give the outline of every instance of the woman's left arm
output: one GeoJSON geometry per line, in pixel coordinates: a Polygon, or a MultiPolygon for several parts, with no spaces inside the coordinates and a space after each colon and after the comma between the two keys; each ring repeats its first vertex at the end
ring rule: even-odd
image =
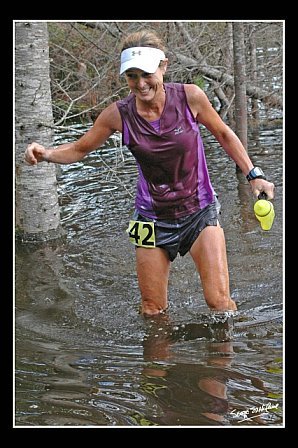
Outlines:
{"type": "MultiPolygon", "coordinates": [[[[239,167],[245,176],[247,176],[254,166],[240,140],[230,127],[227,126],[212,106],[206,94],[198,87],[192,84],[186,84],[185,89],[187,100],[193,114],[197,121],[205,126],[214,136],[227,153],[239,167]]],[[[274,184],[263,179],[258,178],[250,181],[253,195],[256,197],[263,191],[267,194],[268,199],[273,199],[274,195],[274,184]]]]}

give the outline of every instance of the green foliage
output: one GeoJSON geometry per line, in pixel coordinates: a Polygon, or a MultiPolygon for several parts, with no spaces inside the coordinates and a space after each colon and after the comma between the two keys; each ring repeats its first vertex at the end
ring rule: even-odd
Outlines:
{"type": "Polygon", "coordinates": [[[205,81],[203,77],[202,76],[198,76],[194,79],[193,83],[199,87],[203,90],[204,90],[205,86],[205,81]]]}

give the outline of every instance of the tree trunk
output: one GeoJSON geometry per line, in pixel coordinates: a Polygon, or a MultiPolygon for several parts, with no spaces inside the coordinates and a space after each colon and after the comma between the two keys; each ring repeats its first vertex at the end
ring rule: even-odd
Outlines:
{"type": "MultiPolygon", "coordinates": [[[[228,44],[226,50],[226,59],[228,68],[230,73],[233,73],[233,59],[234,61],[233,54],[233,26],[231,22],[228,22],[227,24],[228,44]]],[[[229,123],[232,128],[234,128],[235,124],[234,107],[232,107],[234,100],[235,92],[234,94],[234,89],[230,86],[227,85],[225,90],[231,104],[231,107],[228,108],[227,114],[229,123]]]]}
{"type": "Polygon", "coordinates": [[[234,64],[234,74],[235,96],[235,113],[236,133],[241,141],[245,149],[247,149],[247,109],[246,86],[246,71],[245,69],[246,65],[245,56],[244,33],[244,25],[240,22],[233,22],[233,42],[234,64]]]}
{"type": "Polygon", "coordinates": [[[49,57],[47,24],[43,22],[15,22],[15,150],[16,172],[16,237],[24,241],[43,241],[60,237],[63,232],[60,225],[60,218],[57,189],[56,166],[45,162],[40,163],[36,166],[28,166],[24,161],[24,152],[28,144],[33,141],[37,141],[47,147],[53,145],[53,132],[51,128],[53,124],[49,70],[49,57]]]}
{"type": "MultiPolygon", "coordinates": [[[[254,25],[252,23],[249,27],[250,31],[249,46],[250,50],[251,66],[251,78],[253,85],[257,86],[258,82],[257,69],[257,53],[255,37],[254,29],[254,25]]],[[[253,97],[251,101],[252,105],[252,117],[255,121],[254,125],[257,127],[259,126],[259,109],[258,100],[254,98],[253,97]]]]}

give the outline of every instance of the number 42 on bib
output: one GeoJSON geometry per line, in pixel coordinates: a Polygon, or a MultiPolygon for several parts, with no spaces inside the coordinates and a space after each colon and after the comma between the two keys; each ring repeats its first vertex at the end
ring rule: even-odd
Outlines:
{"type": "Polygon", "coordinates": [[[128,233],[130,241],[135,245],[140,247],[151,248],[155,248],[155,239],[154,222],[146,222],[130,220],[128,228],[126,231],[128,233]]]}

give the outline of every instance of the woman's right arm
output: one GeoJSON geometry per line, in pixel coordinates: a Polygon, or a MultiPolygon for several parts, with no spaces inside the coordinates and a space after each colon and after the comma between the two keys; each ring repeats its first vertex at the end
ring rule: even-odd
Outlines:
{"type": "Polygon", "coordinates": [[[29,165],[34,165],[40,162],[45,161],[61,164],[70,164],[78,161],[82,159],[90,152],[98,148],[116,131],[122,132],[122,120],[118,109],[116,103],[113,103],[101,112],[91,129],[84,134],[81,138],[74,142],[60,145],[55,148],[51,148],[47,149],[43,146],[35,142],[29,144],[25,152],[25,160],[29,165]]]}

